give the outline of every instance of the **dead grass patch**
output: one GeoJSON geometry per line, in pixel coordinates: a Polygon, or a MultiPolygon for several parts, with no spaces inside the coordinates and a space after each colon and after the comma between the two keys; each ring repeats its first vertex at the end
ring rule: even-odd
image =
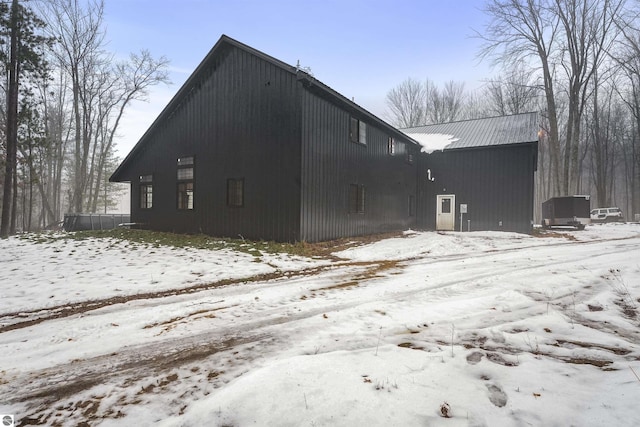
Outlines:
{"type": "Polygon", "coordinates": [[[362,266],[367,267],[365,271],[357,276],[352,280],[334,285],[332,285],[318,289],[318,290],[341,289],[357,286],[363,281],[369,280],[377,277],[381,277],[381,273],[395,268],[399,268],[401,261],[396,261],[393,260],[389,261],[378,261],[364,262],[360,261],[354,262],[348,262],[340,263],[340,268],[351,267],[358,267],[362,266]]]}
{"type": "Polygon", "coordinates": [[[413,343],[409,342],[405,342],[398,344],[398,347],[405,348],[407,348],[417,350],[424,350],[425,348],[421,346],[419,346],[413,343]]]}
{"type": "Polygon", "coordinates": [[[572,234],[563,232],[550,230],[546,230],[541,228],[534,228],[532,232],[531,231],[531,236],[535,237],[546,238],[548,237],[553,238],[563,238],[570,241],[577,241],[576,237],[572,234]]]}
{"type": "Polygon", "coordinates": [[[323,290],[334,289],[338,289],[347,288],[357,286],[361,283],[358,281],[349,281],[342,283],[322,288],[323,290]]]}
{"type": "Polygon", "coordinates": [[[586,364],[594,366],[601,368],[604,368],[613,363],[612,361],[586,358],[566,358],[558,357],[559,359],[572,364],[577,364],[581,365],[586,364]]]}
{"type": "Polygon", "coordinates": [[[500,365],[508,367],[518,366],[517,362],[510,361],[506,359],[501,355],[497,353],[493,353],[487,352],[486,355],[487,360],[500,365]]]}
{"type": "Polygon", "coordinates": [[[584,348],[593,348],[600,349],[608,351],[617,355],[626,355],[632,352],[631,350],[614,347],[608,346],[601,344],[580,341],[566,340],[556,340],[558,346],[571,348],[573,346],[584,348]]]}
{"type": "Polygon", "coordinates": [[[224,371],[212,371],[208,373],[207,378],[209,380],[215,379],[216,378],[220,375],[224,373],[224,371]]]}
{"type": "Polygon", "coordinates": [[[178,323],[183,323],[188,320],[193,318],[194,319],[213,318],[217,317],[212,313],[214,312],[230,308],[237,306],[237,304],[233,305],[221,307],[211,309],[206,309],[198,310],[187,315],[183,316],[178,316],[162,322],[157,322],[143,326],[143,329],[150,329],[161,326],[164,326],[163,331],[167,332],[168,331],[176,327],[178,323]]]}

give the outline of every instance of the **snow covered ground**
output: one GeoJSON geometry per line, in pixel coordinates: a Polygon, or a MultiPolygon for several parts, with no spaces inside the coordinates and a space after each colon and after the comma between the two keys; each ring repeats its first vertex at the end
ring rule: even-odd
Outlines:
{"type": "Polygon", "coordinates": [[[17,425],[304,426],[568,426],[640,426],[640,224],[605,224],[590,226],[584,231],[561,231],[536,237],[498,232],[445,233],[415,232],[339,251],[334,258],[313,259],[287,255],[250,255],[229,250],[183,249],[111,239],[88,240],[19,238],[0,240],[0,414],[15,414],[17,425]]]}

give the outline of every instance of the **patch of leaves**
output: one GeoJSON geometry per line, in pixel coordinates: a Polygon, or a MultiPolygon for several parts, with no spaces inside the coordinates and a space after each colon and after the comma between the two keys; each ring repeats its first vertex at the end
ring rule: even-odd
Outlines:
{"type": "Polygon", "coordinates": [[[50,243],[61,240],[69,240],[82,241],[92,239],[111,239],[130,242],[152,247],[162,247],[187,248],[217,250],[224,249],[239,251],[260,258],[263,253],[276,254],[286,253],[286,254],[310,257],[333,258],[332,253],[346,249],[350,247],[359,246],[387,238],[403,236],[398,232],[333,240],[324,242],[312,243],[305,242],[285,243],[270,241],[255,241],[246,239],[241,236],[237,238],[223,238],[211,236],[204,234],[182,234],[138,229],[116,228],[117,229],[69,232],[53,232],[27,233],[19,236],[20,239],[36,243],[50,243]]]}

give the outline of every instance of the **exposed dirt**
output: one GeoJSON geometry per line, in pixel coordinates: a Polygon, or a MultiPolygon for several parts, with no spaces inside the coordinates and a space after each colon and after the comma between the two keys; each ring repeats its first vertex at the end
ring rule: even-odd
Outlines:
{"type": "Polygon", "coordinates": [[[548,230],[550,229],[535,228],[531,234],[532,236],[537,237],[548,238],[546,237],[555,238],[560,238],[568,240],[574,242],[578,240],[573,235],[569,233],[565,233],[558,231],[548,230]]]}
{"type": "MultiPolygon", "coordinates": [[[[241,374],[215,364],[218,357],[243,358],[243,347],[257,345],[265,354],[291,344],[281,337],[278,341],[271,333],[270,326],[321,316],[359,303],[331,302],[313,309],[286,315],[282,313],[268,317],[257,317],[223,332],[214,331],[122,348],[117,352],[75,361],[53,367],[5,378],[0,370],[0,382],[21,388],[19,394],[8,393],[0,397],[9,402],[27,403],[29,410],[20,425],[55,425],[59,422],[55,413],[81,413],[85,425],[102,417],[121,418],[126,406],[139,404],[146,396],[167,391],[184,377],[185,370],[214,387],[216,383],[241,374]],[[129,396],[123,396],[108,408],[101,408],[102,395],[92,395],[93,387],[104,383],[106,379],[122,388],[136,386],[138,391],[129,396]],[[155,375],[157,380],[149,381],[155,375]]],[[[205,291],[210,289],[254,282],[285,281],[290,278],[318,275],[333,269],[350,268],[355,269],[331,285],[303,295],[295,294],[296,305],[303,299],[323,296],[324,291],[356,292],[358,288],[370,285],[369,280],[391,274],[404,268],[408,261],[351,262],[336,259],[329,265],[293,272],[277,272],[240,279],[227,280],[185,288],[69,304],[38,311],[0,314],[0,323],[6,320],[14,323],[0,327],[0,333],[129,301],[162,298],[205,291]]],[[[470,349],[479,349],[466,356],[468,364],[477,364],[484,358],[493,363],[509,367],[518,365],[517,355],[529,351],[537,357],[550,357],[574,364],[588,364],[608,370],[613,361],[594,357],[561,357],[535,349],[523,349],[495,342],[483,332],[473,332],[454,343],[470,349]]],[[[219,301],[224,306],[207,310],[196,310],[158,322],[151,322],[143,328],[168,331],[180,324],[203,318],[213,319],[222,311],[236,307],[219,301]]],[[[601,324],[576,313],[565,311],[575,322],[637,342],[640,335],[637,331],[616,329],[611,325],[601,324]]],[[[632,350],[579,341],[555,340],[558,347],[603,350],[619,356],[628,355],[632,350]]],[[[452,343],[430,338],[423,342],[419,330],[410,329],[411,339],[398,346],[422,351],[433,343],[448,347],[452,343]]],[[[507,405],[507,396],[498,384],[486,384],[489,400],[498,407],[507,405]]],[[[540,302],[550,302],[558,307],[565,295],[557,295],[552,299],[538,292],[528,295],[540,302]]],[[[439,288],[428,290],[432,295],[443,289],[458,287],[465,281],[458,278],[450,282],[443,281],[439,288]]],[[[523,270],[554,266],[555,262],[531,262],[519,268],[523,270]]],[[[497,265],[486,277],[513,272],[513,267],[497,265]]],[[[343,241],[344,248],[383,238],[375,237],[343,241]]],[[[424,263],[450,263],[454,269],[456,256],[440,260],[423,260],[424,263]]],[[[318,254],[338,250],[334,243],[314,249],[318,254]]],[[[511,327],[504,333],[517,334],[528,332],[526,328],[511,327]]],[[[468,282],[476,282],[483,277],[469,270],[468,282]]],[[[395,293],[395,298],[405,298],[421,290],[395,293]]],[[[385,310],[375,309],[378,315],[386,315],[385,310]]],[[[493,256],[487,252],[474,257],[493,256]]],[[[184,411],[184,407],[176,407],[176,413],[184,411]]]]}
{"type": "Polygon", "coordinates": [[[584,342],[580,341],[566,340],[556,340],[558,346],[571,348],[574,347],[589,348],[593,348],[605,350],[613,353],[617,355],[626,355],[632,352],[631,350],[623,348],[614,347],[606,346],[601,344],[584,342]]]}
{"type": "Polygon", "coordinates": [[[323,271],[339,268],[359,266],[366,267],[365,272],[355,278],[355,280],[329,287],[327,289],[353,286],[357,285],[359,280],[369,279],[378,275],[383,271],[398,267],[402,264],[398,261],[349,262],[342,260],[332,264],[295,271],[277,271],[270,273],[235,279],[226,279],[215,282],[168,290],[112,297],[100,300],[82,301],[30,311],[11,312],[0,314],[0,323],[8,323],[0,327],[0,333],[32,326],[48,320],[63,318],[117,304],[124,304],[131,301],[163,298],[200,292],[222,287],[258,282],[266,282],[286,278],[291,278],[316,275],[323,271]]]}
{"type": "Polygon", "coordinates": [[[489,401],[497,407],[502,407],[506,406],[508,399],[507,395],[502,388],[495,384],[486,384],[487,389],[489,393],[489,401]]]}

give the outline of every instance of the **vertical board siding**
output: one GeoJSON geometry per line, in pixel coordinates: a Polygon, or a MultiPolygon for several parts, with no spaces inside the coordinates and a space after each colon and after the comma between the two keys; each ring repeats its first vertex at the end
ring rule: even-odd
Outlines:
{"type": "Polygon", "coordinates": [[[176,98],[144,137],[118,178],[132,183],[131,220],[153,229],[181,232],[205,233],[217,236],[286,241],[315,241],[401,230],[416,226],[435,229],[436,195],[456,194],[456,229],[459,229],[459,204],[466,203],[469,210],[463,221],[470,219],[472,230],[497,230],[529,232],[533,218],[533,197],[537,144],[495,145],[479,148],[463,148],[423,154],[407,139],[396,133],[395,155],[388,155],[387,144],[390,130],[382,123],[312,79],[260,54],[233,44],[222,43],[201,65],[176,98]],[[177,210],[177,157],[195,156],[194,210],[177,210]],[[139,176],[153,174],[153,209],[140,210],[139,176]],[[227,207],[227,179],[243,179],[243,207],[227,207]],[[349,141],[350,121],[352,116],[366,124],[367,145],[349,141]],[[364,213],[350,212],[350,184],[364,186],[364,213]],[[415,216],[409,213],[409,197],[415,201],[415,216]],[[413,153],[414,164],[407,163],[407,151],[413,153]],[[434,181],[426,179],[429,168],[434,181]]]}
{"type": "Polygon", "coordinates": [[[425,177],[429,168],[435,181],[431,182],[426,179],[419,179],[418,224],[421,228],[435,229],[436,205],[436,195],[441,194],[456,194],[456,230],[460,229],[459,204],[468,204],[468,213],[463,216],[463,227],[467,230],[467,220],[471,220],[471,230],[497,230],[527,233],[531,232],[534,211],[533,202],[537,147],[535,143],[510,146],[492,146],[484,148],[447,150],[428,154],[421,154],[419,162],[420,176],[425,177]]]}
{"type": "Polygon", "coordinates": [[[295,75],[243,50],[228,45],[201,74],[189,93],[164,122],[157,126],[129,169],[136,172],[129,178],[132,183],[132,221],[143,223],[149,228],[180,232],[205,233],[218,236],[287,241],[299,240],[300,148],[300,116],[295,75]],[[181,156],[195,155],[194,211],[178,211],[176,205],[176,159],[181,156]],[[139,190],[137,174],[154,174],[154,208],[145,212],[139,209],[139,190]],[[244,178],[244,207],[229,207],[225,204],[228,178],[244,178]]]}
{"type": "Polygon", "coordinates": [[[301,239],[312,242],[351,236],[364,235],[406,229],[414,225],[415,217],[409,215],[407,207],[409,195],[415,195],[417,166],[407,164],[403,153],[397,152],[394,157],[387,154],[388,133],[376,128],[374,124],[361,117],[353,116],[367,123],[367,144],[363,145],[349,141],[350,113],[306,89],[301,91],[302,130],[301,239]],[[349,184],[365,185],[365,213],[349,212],[349,184]]]}

